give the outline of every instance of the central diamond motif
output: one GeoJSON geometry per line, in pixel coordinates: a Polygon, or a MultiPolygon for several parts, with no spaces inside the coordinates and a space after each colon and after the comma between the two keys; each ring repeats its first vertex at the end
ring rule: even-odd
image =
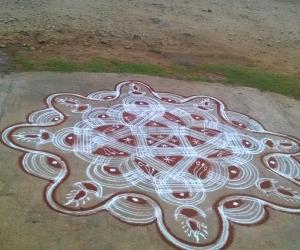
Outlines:
{"type": "Polygon", "coordinates": [[[234,185],[241,177],[245,168],[251,173],[252,178],[239,183],[239,188],[245,188],[254,184],[258,175],[257,171],[251,163],[253,155],[261,153],[265,147],[258,141],[249,135],[242,134],[239,130],[246,125],[242,123],[236,123],[232,125],[226,124],[219,117],[217,103],[207,97],[185,105],[174,105],[177,99],[158,100],[133,87],[129,93],[120,96],[117,103],[113,105],[113,98],[108,102],[109,106],[105,108],[105,103],[81,100],[72,96],[59,96],[54,98],[54,104],[73,113],[72,117],[78,116],[71,125],[53,134],[53,140],[56,147],[64,151],[71,151],[78,157],[94,166],[89,174],[91,179],[100,183],[111,178],[118,178],[125,185],[134,185],[145,191],[156,192],[165,202],[177,204],[198,204],[205,199],[206,193],[218,190],[224,186],[234,185]],[[244,168],[239,166],[242,161],[244,168]]]}

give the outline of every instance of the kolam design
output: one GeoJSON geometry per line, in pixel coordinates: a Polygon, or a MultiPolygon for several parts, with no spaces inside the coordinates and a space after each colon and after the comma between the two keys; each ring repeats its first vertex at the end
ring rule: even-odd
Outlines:
{"type": "Polygon", "coordinates": [[[168,242],[181,249],[219,249],[225,246],[231,237],[231,229],[233,224],[251,225],[263,222],[266,217],[266,207],[290,213],[300,213],[300,165],[299,160],[300,144],[297,138],[267,131],[261,124],[248,116],[228,110],[220,100],[209,96],[197,96],[185,97],[169,93],[156,92],[144,83],[133,81],[125,81],[117,85],[115,91],[99,91],[86,96],[69,93],[58,93],[50,95],[46,100],[47,107],[29,114],[26,123],[14,125],[4,130],[2,137],[5,144],[14,149],[22,151],[21,165],[26,172],[34,176],[48,181],[45,191],[45,200],[52,209],[65,214],[78,216],[89,215],[105,211],[125,222],[138,225],[156,224],[160,233],[168,242]]]}

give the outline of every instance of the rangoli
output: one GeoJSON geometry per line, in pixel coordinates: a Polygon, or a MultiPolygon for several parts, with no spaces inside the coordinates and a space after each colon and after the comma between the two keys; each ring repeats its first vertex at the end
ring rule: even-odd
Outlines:
{"type": "Polygon", "coordinates": [[[21,159],[22,168],[28,173],[48,181],[44,194],[47,204],[56,211],[70,215],[89,215],[105,211],[124,222],[141,225],[156,223],[162,237],[179,249],[219,249],[225,246],[230,238],[231,228],[234,223],[245,225],[261,223],[266,217],[266,207],[286,212],[300,213],[300,164],[299,160],[300,144],[297,138],[267,131],[260,123],[245,115],[228,110],[220,100],[207,96],[197,96],[185,97],[168,93],[156,92],[144,83],[132,81],[126,81],[117,85],[115,91],[101,91],[85,96],[69,93],[58,93],[50,95],[46,100],[47,107],[29,115],[26,123],[14,125],[3,131],[2,138],[5,144],[12,148],[24,152],[21,159]]]}

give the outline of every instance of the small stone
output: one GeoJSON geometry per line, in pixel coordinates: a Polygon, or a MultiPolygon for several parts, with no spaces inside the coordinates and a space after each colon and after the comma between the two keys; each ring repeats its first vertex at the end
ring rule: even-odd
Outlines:
{"type": "Polygon", "coordinates": [[[6,48],[6,45],[4,44],[0,44],[0,48],[6,48]]]}
{"type": "Polygon", "coordinates": [[[31,46],[28,48],[32,51],[36,50],[35,49],[35,47],[31,46]]]}
{"type": "Polygon", "coordinates": [[[47,41],[40,39],[42,40],[38,40],[38,43],[41,44],[45,44],[46,42],[47,41]]]}
{"type": "MultiPolygon", "coordinates": [[[[64,33],[63,29],[56,29],[56,32],[60,33],[64,33]]],[[[53,27],[54,27],[54,26],[53,25],[53,27]]]]}
{"type": "Polygon", "coordinates": [[[132,46],[129,44],[123,46],[125,47],[123,48],[128,49],[132,49],[132,46]]]}
{"type": "Polygon", "coordinates": [[[110,32],[110,36],[113,37],[118,38],[122,38],[122,35],[117,34],[113,33],[110,32]]]}
{"type": "Polygon", "coordinates": [[[188,32],[181,34],[186,37],[191,37],[193,35],[190,33],[186,33],[188,32]]]}
{"type": "Polygon", "coordinates": [[[100,41],[102,44],[106,45],[110,45],[111,43],[111,41],[109,40],[104,39],[100,41]]]}
{"type": "Polygon", "coordinates": [[[154,24],[158,24],[161,23],[161,19],[160,19],[156,17],[151,17],[150,19],[154,24]]]}
{"type": "Polygon", "coordinates": [[[30,36],[29,32],[25,31],[20,31],[16,32],[18,33],[25,36],[30,36]]]}
{"type": "Polygon", "coordinates": [[[162,51],[156,48],[151,48],[149,51],[153,53],[160,54],[162,54],[162,51]]]}
{"type": "Polygon", "coordinates": [[[142,37],[136,34],[134,34],[133,37],[134,40],[140,40],[141,38],[142,37]]]}
{"type": "Polygon", "coordinates": [[[4,21],[4,24],[7,24],[12,22],[19,21],[19,19],[17,18],[9,18],[8,20],[4,21]]]}

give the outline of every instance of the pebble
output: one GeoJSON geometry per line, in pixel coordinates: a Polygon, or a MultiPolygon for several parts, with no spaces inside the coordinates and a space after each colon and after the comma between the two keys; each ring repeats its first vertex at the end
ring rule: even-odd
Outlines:
{"type": "Polygon", "coordinates": [[[105,45],[111,45],[112,42],[109,40],[101,40],[101,43],[105,45]]]}
{"type": "Polygon", "coordinates": [[[151,17],[150,19],[153,23],[157,24],[161,23],[161,19],[160,19],[156,17],[151,17]]]}
{"type": "Polygon", "coordinates": [[[188,32],[181,34],[186,37],[191,37],[193,35],[190,33],[186,33],[188,32]]]}
{"type": "Polygon", "coordinates": [[[44,40],[38,40],[38,43],[41,44],[45,44],[47,42],[44,40]]]}
{"type": "Polygon", "coordinates": [[[133,37],[133,39],[138,40],[142,39],[141,38],[141,36],[136,34],[134,34],[133,37]]]}
{"type": "Polygon", "coordinates": [[[125,47],[123,48],[128,49],[132,49],[132,46],[128,44],[123,46],[125,47]]]}

